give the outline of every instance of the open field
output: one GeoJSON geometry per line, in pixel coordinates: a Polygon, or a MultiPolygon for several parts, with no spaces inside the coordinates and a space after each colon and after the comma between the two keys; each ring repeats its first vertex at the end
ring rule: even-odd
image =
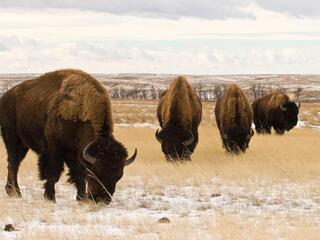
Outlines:
{"type": "MultiPolygon", "coordinates": [[[[119,101],[113,100],[113,115],[116,125],[122,127],[144,127],[158,127],[158,121],[156,117],[156,112],[158,101],[141,101],[137,100],[135,101],[131,100],[123,101],[124,100],[119,101]]],[[[299,112],[299,124],[308,127],[320,127],[320,103],[302,103],[299,112]]],[[[214,115],[214,110],[215,102],[202,102],[203,108],[202,119],[201,126],[216,126],[214,115]]]]}
{"type": "MultiPolygon", "coordinates": [[[[204,103],[204,117],[200,129],[200,141],[190,163],[182,164],[169,164],[163,158],[159,144],[154,137],[156,122],[154,112],[157,102],[113,102],[114,116],[116,124],[115,135],[128,149],[129,153],[138,147],[138,157],[135,163],[125,169],[125,174],[118,184],[112,203],[107,207],[80,204],[75,201],[76,192],[73,186],[67,183],[64,175],[56,186],[57,198],[56,205],[43,200],[42,182],[38,180],[36,157],[31,151],[20,167],[19,181],[23,199],[9,199],[6,195],[4,189],[6,177],[6,154],[2,141],[0,145],[0,228],[10,222],[19,230],[14,232],[0,231],[0,239],[151,239],[290,239],[320,239],[320,129],[308,127],[297,128],[281,137],[274,135],[253,137],[250,148],[246,154],[235,157],[226,155],[222,148],[218,132],[213,119],[213,103],[204,103]],[[168,217],[172,223],[156,223],[160,217],[168,217]]],[[[303,105],[301,111],[309,114],[301,115],[307,123],[319,115],[319,105],[303,105]]]]}

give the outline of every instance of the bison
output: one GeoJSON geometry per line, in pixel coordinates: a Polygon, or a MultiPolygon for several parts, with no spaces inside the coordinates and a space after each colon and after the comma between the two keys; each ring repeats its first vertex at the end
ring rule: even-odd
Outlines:
{"type": "Polygon", "coordinates": [[[8,174],[5,189],[8,195],[21,197],[17,177],[19,165],[30,148],[39,155],[38,163],[41,180],[46,180],[44,187],[44,197],[49,200],[55,201],[55,184],[59,179],[65,163],[69,169],[69,182],[74,183],[77,190],[77,200],[91,199],[95,201],[109,203],[115,190],[116,184],[122,177],[124,168],[135,160],[137,153],[136,149],[132,157],[128,158],[127,149],[113,137],[113,123],[110,99],[107,91],[96,79],[83,71],[71,70],[60,70],[47,73],[37,78],[26,81],[12,88],[0,98],[0,119],[1,131],[8,155],[8,174]],[[88,186],[86,191],[86,180],[88,186]]]}
{"type": "Polygon", "coordinates": [[[231,84],[225,92],[221,99],[216,102],[215,111],[215,115],[217,126],[219,129],[223,144],[224,147],[228,153],[232,153],[237,154],[241,152],[245,152],[249,145],[250,140],[254,133],[251,127],[253,115],[251,106],[248,99],[244,93],[237,84],[231,84]]]}
{"type": "Polygon", "coordinates": [[[195,92],[184,77],[180,76],[172,82],[168,90],[163,93],[160,98],[157,110],[157,116],[161,129],[156,131],[155,136],[156,138],[161,144],[162,151],[168,161],[183,160],[190,160],[190,157],[194,150],[198,142],[198,127],[201,121],[202,111],[202,106],[200,101],[195,92]]]}
{"type": "Polygon", "coordinates": [[[265,96],[253,102],[252,106],[254,114],[254,122],[257,133],[264,133],[271,134],[271,128],[273,127],[277,134],[283,135],[285,131],[291,130],[297,124],[300,105],[300,102],[298,106],[294,102],[290,101],[289,96],[282,92],[277,92],[265,96]]]}

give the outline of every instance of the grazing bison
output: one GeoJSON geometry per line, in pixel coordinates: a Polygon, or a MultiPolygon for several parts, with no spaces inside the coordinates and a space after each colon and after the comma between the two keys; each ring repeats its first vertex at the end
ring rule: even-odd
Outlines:
{"type": "Polygon", "coordinates": [[[215,114],[217,125],[218,126],[223,143],[223,145],[227,152],[236,153],[245,152],[249,145],[250,140],[254,133],[251,127],[252,123],[252,109],[248,99],[241,89],[235,84],[231,84],[228,88],[222,97],[222,98],[217,101],[215,108],[215,114]]]}
{"type": "Polygon", "coordinates": [[[281,92],[277,92],[265,96],[253,102],[252,106],[254,114],[254,122],[257,133],[271,133],[271,128],[273,127],[277,134],[283,135],[285,131],[291,130],[297,124],[300,105],[300,102],[298,106],[293,102],[291,102],[289,96],[281,92]]]}
{"type": "Polygon", "coordinates": [[[17,180],[17,176],[20,163],[30,148],[39,155],[38,165],[41,179],[46,181],[44,185],[45,190],[44,197],[55,202],[55,184],[59,179],[65,162],[69,169],[70,182],[74,183],[77,189],[77,200],[86,199],[86,179],[88,184],[88,195],[97,202],[101,201],[107,203],[111,201],[111,197],[115,190],[116,184],[123,175],[123,167],[133,162],[136,157],[136,149],[133,156],[127,160],[127,149],[113,137],[113,124],[110,99],[108,93],[98,81],[86,73],[79,70],[60,70],[54,72],[46,73],[38,78],[26,81],[12,88],[0,98],[0,117],[1,131],[8,155],[8,170],[7,183],[5,187],[8,196],[16,195],[21,196],[17,180]]]}
{"type": "Polygon", "coordinates": [[[175,160],[190,160],[190,156],[193,152],[198,142],[198,127],[201,121],[202,111],[202,106],[200,101],[196,94],[184,77],[180,76],[172,82],[169,89],[163,93],[159,101],[157,111],[157,115],[161,130],[158,129],[155,134],[156,139],[161,143],[162,150],[165,156],[168,161],[175,160]]]}

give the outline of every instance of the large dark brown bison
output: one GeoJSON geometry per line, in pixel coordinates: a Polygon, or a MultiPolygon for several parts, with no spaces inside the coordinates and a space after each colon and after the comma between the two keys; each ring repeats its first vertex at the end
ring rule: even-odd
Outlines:
{"type": "Polygon", "coordinates": [[[35,79],[26,81],[14,87],[2,96],[0,100],[0,122],[2,134],[8,155],[8,170],[7,183],[5,187],[7,194],[21,196],[17,180],[17,176],[20,163],[30,148],[40,156],[38,162],[41,180],[46,180],[44,186],[45,190],[44,197],[55,202],[55,184],[59,179],[65,162],[69,169],[70,182],[74,183],[77,189],[77,200],[85,199],[89,195],[94,201],[110,202],[117,183],[123,175],[123,167],[133,162],[136,157],[136,150],[133,156],[128,159],[126,148],[113,137],[113,124],[110,99],[107,90],[95,79],[86,73],[79,70],[60,70],[45,74],[35,79]],[[88,184],[88,195],[86,193],[86,179],[88,184]]]}
{"type": "Polygon", "coordinates": [[[298,106],[293,102],[291,102],[289,96],[281,92],[277,92],[265,96],[253,102],[252,106],[254,114],[254,122],[257,133],[271,133],[271,128],[273,127],[277,134],[283,135],[285,131],[291,130],[297,124],[300,105],[300,102],[298,106]]]}
{"type": "Polygon", "coordinates": [[[161,143],[162,151],[168,161],[177,160],[190,160],[190,157],[194,150],[198,142],[198,127],[201,121],[202,111],[202,106],[200,101],[195,92],[184,77],[180,76],[172,82],[168,90],[163,93],[159,101],[157,111],[157,115],[161,130],[158,129],[155,134],[157,140],[161,143]]]}
{"type": "Polygon", "coordinates": [[[254,133],[251,127],[253,115],[251,106],[248,99],[242,90],[235,84],[231,84],[225,92],[221,99],[218,100],[215,107],[215,114],[217,125],[218,126],[223,143],[223,145],[227,152],[234,153],[236,154],[241,152],[245,152],[249,145],[250,140],[254,133]]]}

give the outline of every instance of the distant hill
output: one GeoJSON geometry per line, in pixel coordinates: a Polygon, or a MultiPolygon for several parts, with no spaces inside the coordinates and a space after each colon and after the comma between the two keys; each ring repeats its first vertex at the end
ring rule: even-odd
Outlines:
{"type": "MultiPolygon", "coordinates": [[[[320,75],[283,75],[273,74],[264,75],[185,75],[197,91],[202,100],[214,100],[221,95],[226,85],[230,83],[237,83],[244,89],[251,99],[254,99],[273,91],[281,90],[290,94],[293,99],[297,99],[304,101],[320,102],[320,75]]],[[[171,74],[140,74],[122,73],[120,74],[92,74],[106,86],[109,90],[112,98],[126,99],[130,98],[137,99],[157,99],[160,93],[167,88],[170,83],[177,75],[171,74]]],[[[25,80],[39,76],[41,74],[0,74],[0,94],[13,86],[25,80]]]]}

